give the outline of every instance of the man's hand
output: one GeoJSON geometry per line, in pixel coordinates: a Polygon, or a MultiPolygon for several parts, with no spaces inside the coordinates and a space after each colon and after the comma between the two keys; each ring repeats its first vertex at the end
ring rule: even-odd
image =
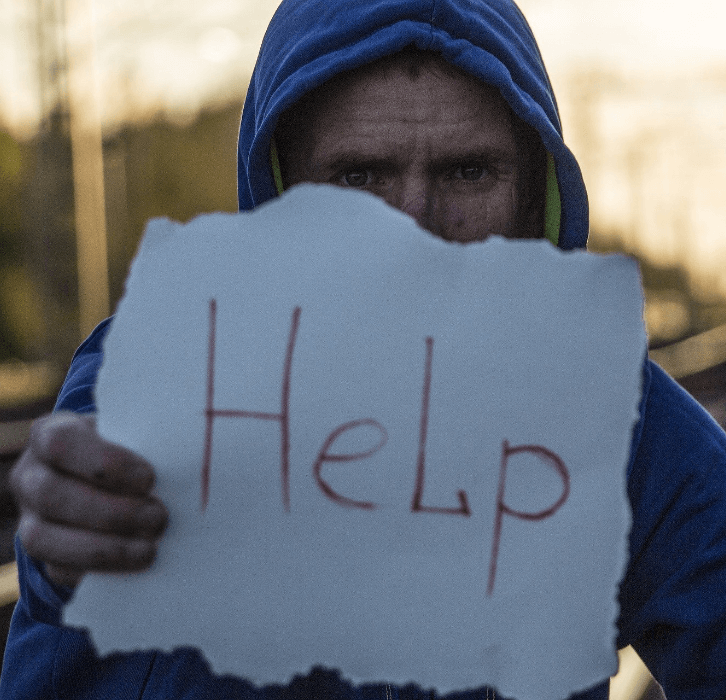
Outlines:
{"type": "Polygon", "coordinates": [[[27,553],[46,564],[46,574],[57,583],[75,586],[86,571],[137,571],[148,567],[155,557],[157,542],[167,524],[168,512],[162,503],[150,494],[154,484],[154,472],[149,463],[128,450],[105,441],[97,434],[94,418],[70,413],[58,413],[39,419],[33,426],[28,446],[10,474],[10,483],[20,511],[19,535],[27,553]]]}

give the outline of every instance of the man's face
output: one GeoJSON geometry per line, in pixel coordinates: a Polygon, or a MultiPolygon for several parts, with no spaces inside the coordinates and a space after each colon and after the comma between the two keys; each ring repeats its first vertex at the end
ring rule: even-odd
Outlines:
{"type": "Polygon", "coordinates": [[[285,138],[278,139],[285,187],[303,182],[324,183],[371,192],[412,217],[424,228],[446,240],[469,242],[497,235],[513,238],[540,237],[542,232],[523,211],[523,166],[521,150],[515,136],[511,111],[496,89],[446,64],[421,70],[415,78],[402,60],[394,58],[383,66],[377,63],[339,76],[311,94],[293,112],[285,138]]]}

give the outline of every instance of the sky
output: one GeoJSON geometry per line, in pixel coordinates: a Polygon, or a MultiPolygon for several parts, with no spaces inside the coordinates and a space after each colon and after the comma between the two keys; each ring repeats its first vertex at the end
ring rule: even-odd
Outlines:
{"type": "MultiPolygon", "coordinates": [[[[242,99],[247,79],[267,22],[278,4],[275,0],[128,0],[93,0],[99,94],[105,125],[110,129],[121,119],[143,119],[162,111],[180,120],[192,118],[200,105],[242,99]]],[[[665,0],[520,0],[520,5],[533,26],[554,81],[578,67],[599,64],[630,74],[688,72],[704,65],[726,65],[726,44],[723,40],[723,29],[726,25],[726,4],[707,0],[690,0],[686,16],[683,2],[665,0]]],[[[15,132],[31,132],[38,118],[37,58],[34,53],[38,8],[41,4],[52,5],[55,0],[0,0],[0,122],[15,132]]]]}
{"type": "MultiPolygon", "coordinates": [[[[561,107],[566,139],[579,159],[588,185],[595,229],[632,235],[628,245],[663,264],[682,262],[697,273],[702,290],[716,289],[726,297],[726,239],[721,222],[726,221],[726,95],[726,3],[706,0],[518,0],[540,44],[561,107]]],[[[201,108],[241,102],[263,33],[279,2],[275,0],[7,0],[0,0],[0,127],[20,137],[31,137],[39,122],[39,63],[37,53],[38,9],[91,5],[96,79],[96,98],[106,135],[127,121],[142,123],[161,116],[177,123],[191,123],[201,108]]],[[[88,34],[73,21],[65,36],[69,56],[77,56],[88,34]]]]}
{"type": "Polygon", "coordinates": [[[726,46],[723,35],[726,24],[726,4],[709,0],[691,0],[687,3],[673,0],[535,0],[519,0],[519,4],[535,30],[546,61],[561,70],[578,61],[601,62],[623,69],[647,72],[681,71],[711,63],[726,62],[726,46]]]}
{"type": "MultiPolygon", "coordinates": [[[[205,0],[204,4],[193,0],[93,0],[94,17],[96,70],[100,101],[105,127],[112,128],[123,119],[140,120],[161,112],[181,120],[192,118],[200,106],[216,102],[240,101],[265,28],[277,5],[267,0],[205,0]]],[[[38,5],[42,2],[53,4],[53,0],[0,0],[0,119],[10,130],[28,133],[34,128],[38,111],[37,57],[34,52],[38,5]]],[[[77,34],[71,26],[67,48],[71,54],[77,34]]]]}

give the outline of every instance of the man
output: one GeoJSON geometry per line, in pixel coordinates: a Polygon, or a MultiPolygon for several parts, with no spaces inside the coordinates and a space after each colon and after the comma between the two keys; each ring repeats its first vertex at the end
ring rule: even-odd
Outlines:
{"type": "MultiPolygon", "coordinates": [[[[562,140],[554,97],[535,43],[523,17],[510,0],[284,0],[268,30],[248,92],[239,139],[239,207],[252,208],[299,181],[324,182],[371,191],[412,216],[438,237],[462,243],[497,235],[548,238],[564,249],[584,246],[587,235],[587,200],[577,164],[562,140]]],[[[284,687],[256,688],[242,679],[213,677],[197,652],[188,649],[169,654],[146,652],[97,659],[85,634],[60,626],[60,609],[86,570],[136,570],[149,565],[166,522],[166,509],[151,493],[154,470],[139,457],[99,439],[90,418],[58,413],[37,423],[29,447],[11,476],[22,513],[17,551],[22,593],[10,633],[0,689],[4,698],[127,698],[430,698],[433,694],[415,687],[375,686],[353,687],[333,671],[318,669],[284,687]]],[[[621,586],[620,645],[633,643],[671,698],[725,698],[726,690],[726,437],[709,417],[657,367],[646,362],[640,419],[634,431],[627,488],[633,512],[629,566],[621,586]]],[[[56,407],[86,414],[94,411],[92,389],[101,358],[101,342],[110,322],[104,322],[78,351],[56,407]]],[[[579,698],[607,698],[606,682],[579,698]]],[[[488,689],[456,695],[472,700],[492,697],[488,689]]]]}

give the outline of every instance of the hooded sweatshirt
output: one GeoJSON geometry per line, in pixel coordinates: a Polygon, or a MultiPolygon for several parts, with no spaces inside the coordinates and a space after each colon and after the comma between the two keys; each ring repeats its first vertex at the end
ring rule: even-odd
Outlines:
{"type": "MultiPolygon", "coordinates": [[[[523,15],[511,0],[283,0],[267,31],[249,87],[242,118],[238,149],[239,208],[246,211],[276,196],[270,144],[278,117],[304,94],[339,73],[412,45],[440,53],[446,60],[498,89],[516,114],[537,130],[549,155],[547,223],[561,249],[585,247],[588,229],[587,197],[577,162],[563,141],[555,99],[539,50],[523,15]]],[[[709,416],[655,365],[645,362],[639,421],[634,430],[627,477],[632,516],[629,563],[620,588],[619,647],[632,643],[672,699],[726,699],[726,436],[709,416]]],[[[151,651],[98,658],[85,632],[61,626],[61,609],[73,591],[50,583],[40,563],[29,558],[18,542],[17,551],[21,596],[12,621],[0,684],[1,698],[95,699],[279,700],[394,700],[431,700],[437,694],[415,686],[375,685],[354,686],[335,670],[317,668],[283,686],[256,687],[244,679],[213,676],[199,651],[183,648],[171,654],[151,651]]],[[[102,358],[102,342],[111,322],[105,320],[76,352],[56,408],[88,413],[94,410],[93,389],[102,358]]],[[[493,691],[484,688],[451,695],[459,700],[489,700],[493,691]]],[[[576,697],[604,700],[609,692],[606,682],[576,697]]]]}

